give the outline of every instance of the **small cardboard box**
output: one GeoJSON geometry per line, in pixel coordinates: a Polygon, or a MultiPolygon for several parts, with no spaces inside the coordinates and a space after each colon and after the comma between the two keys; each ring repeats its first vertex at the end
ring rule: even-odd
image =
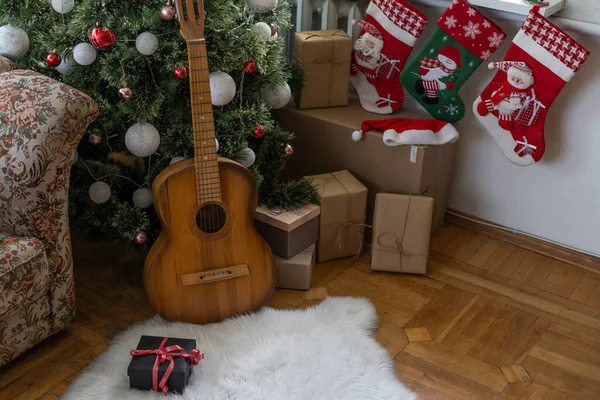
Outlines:
{"type": "Polygon", "coordinates": [[[306,80],[304,86],[295,101],[300,109],[344,106],[348,104],[350,62],[352,49],[352,40],[343,30],[321,30],[317,31],[304,31],[295,33],[294,54],[297,61],[301,64],[306,80]]]}
{"type": "MultiPolygon", "coordinates": [[[[439,146],[410,146],[388,147],[383,143],[381,131],[368,131],[359,143],[352,142],[351,133],[359,128],[363,120],[392,118],[399,115],[376,115],[364,111],[356,99],[350,99],[349,105],[345,107],[302,110],[290,106],[274,111],[275,118],[282,128],[294,132],[296,137],[293,143],[296,154],[305,154],[311,156],[290,158],[282,175],[282,179],[296,179],[306,176],[347,169],[368,189],[367,216],[367,224],[372,225],[376,194],[381,192],[420,195],[431,197],[435,199],[432,233],[436,233],[443,223],[455,158],[455,144],[447,144],[439,146]]],[[[402,111],[402,117],[420,119],[432,118],[426,112],[407,109],[402,111]]],[[[370,230],[367,230],[367,240],[370,239],[370,230]]]]}
{"type": "Polygon", "coordinates": [[[431,224],[434,204],[434,200],[429,197],[378,193],[376,197],[373,230],[373,236],[371,256],[371,268],[374,270],[407,273],[425,274],[426,270],[431,232],[431,224]]]}
{"type": "Polygon", "coordinates": [[[319,230],[319,217],[321,210],[318,205],[311,204],[307,204],[296,210],[289,211],[279,210],[269,210],[266,206],[261,206],[256,209],[255,216],[255,226],[257,230],[267,242],[274,254],[287,259],[291,258],[313,244],[318,240],[319,230]]]}
{"type": "Polygon", "coordinates": [[[310,287],[313,269],[315,264],[316,246],[317,245],[313,244],[290,259],[285,259],[275,255],[275,261],[278,268],[278,274],[277,287],[291,289],[308,290],[310,287]]]}
{"type": "Polygon", "coordinates": [[[365,226],[367,190],[347,169],[336,172],[308,177],[315,185],[321,198],[321,214],[317,255],[318,263],[345,257],[358,255],[363,247],[365,226]]]}

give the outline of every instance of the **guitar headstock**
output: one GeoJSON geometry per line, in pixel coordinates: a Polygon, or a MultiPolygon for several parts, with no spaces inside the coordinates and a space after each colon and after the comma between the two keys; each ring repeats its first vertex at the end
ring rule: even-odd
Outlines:
{"type": "Polygon", "coordinates": [[[177,13],[181,30],[186,40],[198,40],[204,38],[204,15],[203,0],[175,0],[177,13]]]}

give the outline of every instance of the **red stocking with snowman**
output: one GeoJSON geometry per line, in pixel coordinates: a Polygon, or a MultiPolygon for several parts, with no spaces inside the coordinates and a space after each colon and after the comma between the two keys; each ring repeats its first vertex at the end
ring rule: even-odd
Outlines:
{"type": "Polygon", "coordinates": [[[505,157],[515,164],[525,166],[539,162],[545,151],[544,126],[547,113],[555,99],[566,83],[570,81],[590,54],[585,48],[539,13],[540,6],[536,5],[531,10],[525,22],[515,37],[505,57],[505,61],[489,64],[489,68],[499,70],[491,82],[483,91],[474,104],[474,113],[493,138],[505,157]]]}
{"type": "Polygon", "coordinates": [[[417,39],[421,34],[427,22],[427,17],[403,0],[372,0],[367,8],[365,20],[357,23],[361,29],[361,33],[355,44],[352,59],[350,80],[358,93],[361,105],[367,111],[380,114],[391,114],[400,108],[404,100],[402,87],[399,76],[410,53],[417,39]]]}

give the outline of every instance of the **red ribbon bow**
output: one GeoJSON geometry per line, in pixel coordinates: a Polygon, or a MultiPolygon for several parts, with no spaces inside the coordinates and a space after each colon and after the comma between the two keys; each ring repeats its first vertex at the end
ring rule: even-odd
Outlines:
{"type": "Polygon", "coordinates": [[[204,355],[198,352],[200,350],[195,349],[188,353],[179,345],[164,347],[169,337],[165,337],[162,341],[158,349],[152,350],[130,350],[130,356],[139,356],[156,354],[157,356],[152,371],[152,390],[158,391],[159,387],[165,396],[168,391],[167,381],[174,368],[174,362],[173,357],[181,357],[189,359],[193,365],[197,365],[199,361],[204,359],[204,355]],[[169,365],[160,382],[158,382],[158,371],[161,363],[168,361],[169,365]]]}

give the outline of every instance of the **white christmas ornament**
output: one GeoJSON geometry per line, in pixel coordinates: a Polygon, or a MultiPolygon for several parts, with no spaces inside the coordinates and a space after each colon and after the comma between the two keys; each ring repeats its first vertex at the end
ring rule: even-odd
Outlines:
{"type": "Polygon", "coordinates": [[[81,43],[76,45],[73,51],[73,58],[75,62],[81,65],[86,66],[91,65],[95,61],[97,56],[97,52],[95,48],[89,43],[81,43]]]}
{"type": "Polygon", "coordinates": [[[107,183],[103,182],[95,182],[90,186],[89,191],[89,196],[94,203],[100,204],[104,203],[110,199],[111,195],[111,188],[107,183]]]}
{"type": "Polygon", "coordinates": [[[258,22],[253,25],[253,26],[252,30],[257,33],[258,37],[260,40],[265,41],[269,40],[271,36],[271,27],[267,24],[264,22],[258,22]]]}
{"type": "Polygon", "coordinates": [[[185,157],[181,156],[174,156],[170,161],[169,165],[172,165],[176,163],[185,159],[185,157]]]}
{"type": "Polygon", "coordinates": [[[70,12],[74,7],[75,3],[74,0],[52,0],[51,4],[53,9],[57,12],[61,14],[65,14],[70,12]]]}
{"type": "Polygon", "coordinates": [[[150,32],[142,32],[136,39],[136,48],[141,54],[149,56],[155,53],[158,48],[158,39],[155,35],[150,32]]]}
{"type": "Polygon", "coordinates": [[[234,98],[236,91],[236,84],[232,77],[227,73],[220,71],[216,71],[209,74],[211,96],[212,104],[216,106],[223,106],[229,103],[234,98]]]}
{"type": "Polygon", "coordinates": [[[261,96],[267,105],[274,109],[278,109],[283,107],[287,105],[291,98],[291,90],[288,84],[284,83],[283,85],[277,86],[268,86],[262,89],[261,90],[261,96]]]}
{"type": "Polygon", "coordinates": [[[272,41],[277,39],[278,37],[278,33],[276,32],[271,36],[270,36],[269,40],[271,40],[272,41]]]}
{"type": "Polygon", "coordinates": [[[249,148],[245,148],[241,153],[241,159],[239,162],[241,165],[247,168],[251,167],[254,163],[256,158],[256,156],[253,150],[249,148]]]}
{"type": "Polygon", "coordinates": [[[142,208],[146,208],[152,205],[152,195],[151,191],[147,188],[139,188],[134,191],[132,196],[132,200],[135,206],[142,208]]]}
{"type": "Polygon", "coordinates": [[[0,27],[0,55],[14,61],[24,56],[28,52],[30,43],[27,33],[22,29],[10,24],[0,27]]]}
{"type": "Polygon", "coordinates": [[[363,132],[359,130],[357,130],[352,133],[352,139],[354,142],[358,142],[362,139],[363,135],[363,132]]]}
{"type": "Polygon", "coordinates": [[[249,0],[248,2],[256,12],[260,13],[264,13],[270,11],[276,7],[278,2],[278,0],[249,0]]]}
{"type": "Polygon", "coordinates": [[[56,71],[57,71],[62,75],[66,74],[71,68],[75,63],[73,59],[70,57],[63,57],[60,64],[56,67],[56,71]]]}
{"type": "Polygon", "coordinates": [[[220,145],[218,140],[219,139],[215,138],[216,148],[217,153],[219,150],[220,145]]]}
{"type": "Polygon", "coordinates": [[[127,130],[125,138],[125,145],[130,152],[136,156],[141,157],[147,157],[156,152],[160,144],[160,135],[156,128],[150,124],[146,123],[136,123],[127,130]]]}

